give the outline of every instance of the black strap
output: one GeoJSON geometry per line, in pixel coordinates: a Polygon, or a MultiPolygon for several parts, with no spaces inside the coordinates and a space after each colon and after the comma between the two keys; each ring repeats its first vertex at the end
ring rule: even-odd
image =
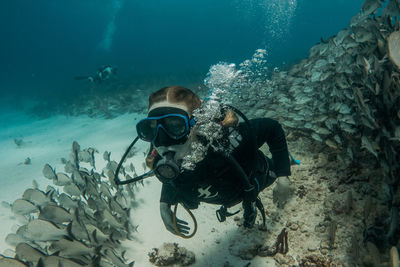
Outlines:
{"type": "Polygon", "coordinates": [[[216,212],[216,215],[219,222],[224,222],[226,219],[226,217],[229,217],[237,214],[241,211],[239,210],[233,213],[228,212],[226,206],[222,205],[216,212]]]}
{"type": "Polygon", "coordinates": [[[266,221],[265,210],[260,198],[258,197],[257,196],[256,205],[256,206],[259,210],[261,214],[263,222],[263,227],[266,227],[266,221]]]}

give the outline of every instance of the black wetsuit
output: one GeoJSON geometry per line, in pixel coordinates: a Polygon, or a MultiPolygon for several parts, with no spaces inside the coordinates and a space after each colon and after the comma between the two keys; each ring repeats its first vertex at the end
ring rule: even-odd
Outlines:
{"type": "MultiPolygon", "coordinates": [[[[173,183],[164,183],[162,187],[161,197],[160,201],[173,205],[179,202],[192,209],[197,208],[200,202],[223,205],[229,207],[237,204],[242,201],[245,186],[237,171],[233,167],[222,155],[210,150],[205,159],[198,163],[193,171],[189,171],[185,170],[173,183]]],[[[268,168],[275,172],[276,176],[290,176],[290,164],[286,140],[284,132],[280,124],[276,120],[265,118],[249,120],[255,137],[255,144],[250,131],[245,123],[240,123],[237,129],[242,138],[239,142],[239,145],[233,150],[232,155],[241,166],[258,192],[272,184],[276,178],[269,175],[268,168]],[[273,159],[268,159],[259,149],[264,143],[268,144],[273,159]]]]}

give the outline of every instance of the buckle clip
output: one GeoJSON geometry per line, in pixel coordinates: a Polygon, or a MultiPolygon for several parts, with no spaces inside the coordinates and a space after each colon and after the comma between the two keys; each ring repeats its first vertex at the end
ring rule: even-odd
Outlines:
{"type": "Polygon", "coordinates": [[[223,205],[216,211],[216,215],[219,222],[223,222],[226,221],[226,218],[229,217],[233,216],[239,213],[241,211],[239,210],[235,211],[237,212],[232,213],[228,212],[226,207],[223,205]]]}

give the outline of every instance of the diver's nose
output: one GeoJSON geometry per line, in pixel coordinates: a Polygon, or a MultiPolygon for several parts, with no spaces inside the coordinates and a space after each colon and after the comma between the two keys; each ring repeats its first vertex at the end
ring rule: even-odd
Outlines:
{"type": "Polygon", "coordinates": [[[158,134],[154,142],[155,147],[166,146],[180,145],[185,143],[188,139],[187,135],[183,137],[178,140],[176,140],[168,136],[164,129],[160,127],[158,131],[158,134]]]}
{"type": "Polygon", "coordinates": [[[154,142],[154,144],[156,147],[163,146],[170,146],[171,144],[171,139],[165,132],[163,128],[162,130],[161,126],[158,131],[158,134],[154,142]]]}
{"type": "Polygon", "coordinates": [[[167,151],[163,153],[162,156],[163,157],[169,160],[173,160],[176,153],[175,151],[167,151]]]}

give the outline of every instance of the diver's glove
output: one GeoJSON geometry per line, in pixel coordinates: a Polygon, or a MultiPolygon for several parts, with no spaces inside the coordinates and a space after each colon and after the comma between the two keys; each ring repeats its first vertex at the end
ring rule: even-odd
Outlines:
{"type": "Polygon", "coordinates": [[[253,187],[247,190],[245,190],[243,199],[242,206],[244,210],[243,218],[244,222],[243,223],[244,227],[248,228],[252,228],[254,225],[257,215],[256,202],[257,196],[257,192],[254,186],[253,187]]]}
{"type": "Polygon", "coordinates": [[[176,224],[178,229],[180,233],[178,233],[175,229],[173,219],[174,213],[171,211],[170,204],[164,202],[160,202],[160,211],[161,217],[165,226],[168,231],[176,235],[184,234],[188,234],[190,229],[191,228],[187,226],[188,224],[187,222],[176,218],[176,224]]]}

